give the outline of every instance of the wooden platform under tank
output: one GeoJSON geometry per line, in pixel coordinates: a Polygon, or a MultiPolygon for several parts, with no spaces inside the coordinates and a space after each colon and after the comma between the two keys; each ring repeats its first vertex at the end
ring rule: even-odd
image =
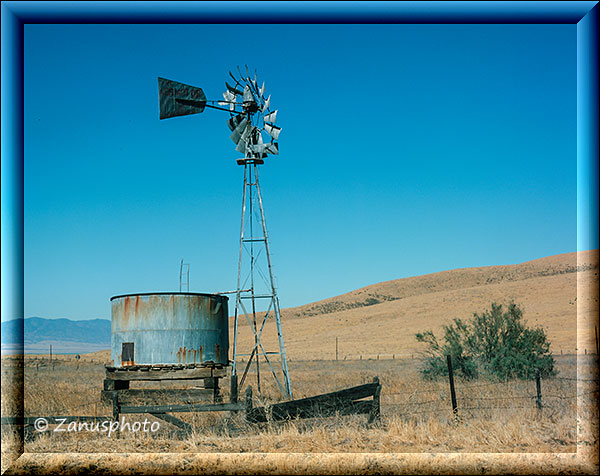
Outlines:
{"type": "Polygon", "coordinates": [[[187,380],[211,378],[218,378],[227,377],[229,366],[197,364],[177,365],[159,364],[161,365],[138,365],[119,367],[106,366],[106,378],[112,380],[187,380]]]}

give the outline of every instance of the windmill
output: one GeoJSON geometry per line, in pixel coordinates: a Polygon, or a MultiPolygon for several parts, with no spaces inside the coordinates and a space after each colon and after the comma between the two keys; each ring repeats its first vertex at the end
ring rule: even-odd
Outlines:
{"type": "Polygon", "coordinates": [[[276,123],[278,111],[271,109],[271,95],[267,96],[264,82],[259,86],[256,71],[252,77],[246,65],[244,75],[238,66],[236,75],[229,72],[231,83],[225,82],[226,89],[221,100],[208,100],[201,88],[158,77],[160,112],[160,119],[200,113],[209,108],[223,111],[229,114],[227,122],[236,151],[243,155],[236,163],[244,166],[243,195],[239,254],[234,327],[232,381],[238,378],[238,358],[247,357],[239,383],[241,389],[251,367],[255,365],[257,389],[261,394],[261,358],[267,366],[277,386],[285,397],[292,398],[292,393],[281,323],[279,302],[276,291],[262,198],[259,182],[258,167],[268,155],[279,155],[278,139],[281,129],[276,123]],[[238,328],[239,318],[247,321],[252,332],[254,343],[247,352],[238,352],[238,328]],[[267,351],[263,345],[262,338],[274,319],[278,349],[267,351]],[[261,267],[261,259],[266,262],[267,272],[261,267]],[[267,309],[261,312],[257,309],[257,305],[267,309]],[[277,370],[277,359],[281,368],[277,370]]]}

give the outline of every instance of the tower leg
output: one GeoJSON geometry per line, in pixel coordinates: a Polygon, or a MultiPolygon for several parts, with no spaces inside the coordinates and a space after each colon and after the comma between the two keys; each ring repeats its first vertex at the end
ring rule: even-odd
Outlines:
{"type": "Polygon", "coordinates": [[[249,356],[238,386],[243,389],[244,380],[255,358],[256,368],[257,392],[261,394],[261,383],[260,360],[264,360],[271,372],[280,390],[285,397],[292,398],[292,392],[286,356],[280,313],[280,308],[275,285],[264,210],[258,177],[258,171],[256,163],[249,161],[244,161],[244,182],[238,272],[234,328],[233,363],[233,375],[238,376],[237,362],[238,356],[249,356]],[[249,353],[240,354],[238,341],[239,323],[239,317],[244,315],[254,335],[254,345],[249,353]],[[261,341],[264,330],[268,322],[274,318],[278,339],[278,351],[266,351],[261,341]],[[268,299],[268,306],[260,325],[257,318],[256,301],[261,299],[268,299]],[[282,379],[280,379],[268,355],[275,355],[280,357],[282,379]],[[247,278],[243,277],[244,248],[249,255],[249,273],[247,278]],[[267,278],[261,270],[257,260],[262,256],[266,261],[268,269],[267,278]],[[256,292],[255,284],[259,281],[261,277],[268,289],[264,293],[256,292]],[[247,309],[243,301],[251,299],[251,309],[247,309]],[[258,210],[253,206],[256,199],[258,203],[258,210]],[[244,289],[249,280],[250,289],[244,289]],[[249,230],[249,236],[246,236],[246,226],[249,230]],[[247,208],[249,213],[246,220],[246,212],[247,208]],[[256,219],[257,227],[253,226],[256,219]]]}

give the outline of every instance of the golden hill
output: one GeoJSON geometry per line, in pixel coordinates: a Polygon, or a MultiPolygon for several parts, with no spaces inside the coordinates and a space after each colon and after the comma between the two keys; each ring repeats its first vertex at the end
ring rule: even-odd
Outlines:
{"type": "MultiPolygon", "coordinates": [[[[297,307],[282,310],[283,330],[288,357],[292,359],[320,358],[325,359],[335,358],[335,341],[337,336],[339,345],[339,358],[388,358],[415,354],[423,348],[415,339],[414,334],[430,328],[439,336],[442,325],[450,323],[454,317],[466,318],[489,307],[491,302],[506,302],[513,300],[522,306],[528,326],[542,326],[546,331],[555,354],[590,351],[595,347],[594,324],[589,324],[598,316],[598,250],[557,255],[513,265],[470,268],[460,269],[378,283],[335,297],[297,307]],[[578,344],[577,319],[580,319],[578,344]]],[[[251,345],[252,334],[246,323],[240,321],[240,352],[251,345]]],[[[263,341],[266,350],[276,350],[276,334],[264,332],[263,341]]]]}
{"type": "MultiPolygon", "coordinates": [[[[592,352],[595,347],[594,327],[598,319],[598,250],[557,255],[513,265],[465,268],[378,283],[342,295],[297,307],[282,309],[282,324],[287,355],[291,360],[306,359],[335,359],[336,337],[340,359],[409,357],[417,354],[424,349],[415,339],[415,333],[430,329],[439,336],[443,325],[448,324],[456,317],[465,319],[489,307],[491,302],[508,302],[512,300],[521,305],[528,325],[541,326],[546,330],[554,353],[592,352]]],[[[240,320],[238,353],[243,353],[252,348],[253,336],[247,322],[240,320]]],[[[270,322],[263,334],[262,342],[266,350],[278,350],[274,323],[270,322]]],[[[85,357],[109,361],[110,351],[102,351],[85,357]]]]}

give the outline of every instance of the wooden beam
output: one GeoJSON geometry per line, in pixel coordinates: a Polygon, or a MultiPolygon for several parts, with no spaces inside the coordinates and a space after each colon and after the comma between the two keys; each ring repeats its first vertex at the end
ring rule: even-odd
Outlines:
{"type": "Polygon", "coordinates": [[[188,412],[211,411],[238,411],[244,409],[244,404],[239,404],[224,403],[220,404],[199,404],[177,405],[154,405],[146,406],[142,405],[136,406],[121,406],[120,413],[161,413],[188,412]]]}
{"type": "Polygon", "coordinates": [[[152,413],[152,415],[169,423],[188,432],[192,430],[192,426],[173,416],[166,413],[152,413]]]}
{"type": "Polygon", "coordinates": [[[306,405],[328,404],[335,402],[351,401],[369,397],[374,395],[377,389],[378,385],[377,383],[370,383],[338,391],[306,398],[276,404],[272,407],[285,408],[288,406],[294,406],[292,407],[306,405]]]}
{"type": "Polygon", "coordinates": [[[256,407],[251,409],[246,416],[248,422],[265,422],[270,420],[277,421],[285,420],[295,418],[311,418],[357,414],[366,414],[371,412],[373,402],[369,400],[363,401],[347,402],[342,405],[331,405],[325,406],[313,405],[293,407],[291,405],[284,408],[264,407],[256,407]]]}
{"type": "Polygon", "coordinates": [[[129,387],[129,381],[124,381],[108,379],[104,379],[104,390],[108,391],[111,390],[119,390],[128,389],[129,387]]]}
{"type": "MultiPolygon", "coordinates": [[[[179,399],[183,401],[194,400],[200,400],[213,398],[214,389],[127,389],[123,390],[119,390],[119,402],[128,403],[137,398],[142,399],[167,400],[179,399]]],[[[112,391],[101,391],[101,401],[109,405],[112,401],[112,391]]]]}
{"type": "Polygon", "coordinates": [[[380,386],[376,380],[375,382],[354,387],[330,393],[276,404],[268,407],[247,408],[246,417],[248,421],[263,422],[269,419],[280,420],[291,418],[309,418],[321,416],[344,415],[356,413],[372,413],[373,401],[354,401],[376,395],[380,386]]]}
{"type": "Polygon", "coordinates": [[[151,369],[143,371],[139,370],[122,370],[118,369],[112,370],[106,369],[106,378],[114,380],[168,380],[182,380],[201,379],[215,377],[227,377],[227,368],[217,368],[201,367],[197,368],[175,370],[167,369],[151,369]]]}

